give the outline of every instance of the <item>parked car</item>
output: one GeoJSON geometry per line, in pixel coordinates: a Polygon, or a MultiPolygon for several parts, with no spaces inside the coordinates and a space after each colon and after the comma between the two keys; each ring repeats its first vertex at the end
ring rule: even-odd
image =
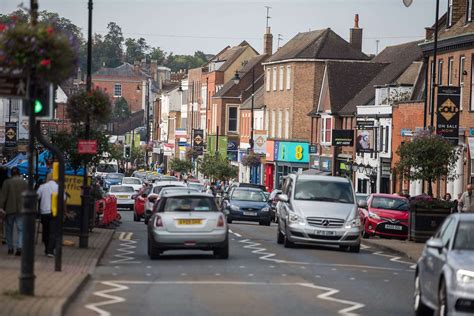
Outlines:
{"type": "Polygon", "coordinates": [[[122,209],[120,208],[125,208],[131,210],[129,211],[134,211],[134,206],[135,202],[133,198],[132,197],[136,193],[133,188],[132,186],[124,185],[111,185],[108,194],[111,195],[115,196],[117,199],[117,208],[122,209]]]}
{"type": "Polygon", "coordinates": [[[161,181],[153,184],[152,189],[150,190],[146,200],[145,201],[144,220],[145,224],[148,224],[149,218],[150,218],[152,213],[153,207],[157,199],[159,194],[163,188],[168,187],[187,187],[187,185],[181,182],[173,181],[161,181]]]}
{"type": "Polygon", "coordinates": [[[278,195],[282,193],[282,191],[278,189],[274,189],[270,194],[268,198],[268,200],[270,207],[272,215],[272,221],[278,222],[277,221],[277,215],[276,208],[278,201],[278,195]]]}
{"type": "Polygon", "coordinates": [[[227,259],[229,255],[228,227],[225,219],[225,215],[218,209],[214,197],[208,194],[192,192],[176,193],[165,194],[160,200],[155,211],[150,219],[148,226],[148,254],[151,259],[157,259],[165,250],[184,249],[188,249],[209,250],[213,251],[214,255],[222,259],[227,259]]]}
{"type": "Polygon", "coordinates": [[[197,182],[188,182],[188,187],[189,187],[198,191],[199,192],[205,192],[205,188],[204,184],[197,182]]]}
{"type": "Polygon", "coordinates": [[[142,182],[139,178],[133,177],[124,177],[122,180],[122,184],[132,186],[137,193],[143,186],[143,184],[142,182]]]}
{"type": "Polygon", "coordinates": [[[356,193],[356,201],[358,205],[360,201],[367,201],[367,200],[369,196],[368,194],[362,193],[356,193]]]}
{"type": "Polygon", "coordinates": [[[360,252],[360,219],[354,194],[350,180],[340,177],[313,175],[300,175],[290,174],[286,179],[283,185],[282,192],[279,196],[279,202],[277,206],[278,221],[277,242],[291,248],[298,242],[326,245],[335,245],[352,252],[360,252]]]}
{"type": "Polygon", "coordinates": [[[367,201],[361,200],[359,203],[360,209],[359,207],[362,225],[362,237],[367,238],[377,235],[377,236],[404,239],[406,239],[408,235],[409,201],[405,197],[387,194],[371,194],[367,201]]]}
{"type": "Polygon", "coordinates": [[[120,173],[107,173],[103,178],[103,189],[105,190],[109,190],[109,188],[113,185],[118,185],[122,184],[122,181],[124,177],[124,174],[120,173]]]}
{"type": "Polygon", "coordinates": [[[141,218],[145,218],[145,205],[147,198],[150,193],[152,189],[152,186],[144,186],[131,198],[134,198],[134,221],[141,221],[141,218]]]}
{"type": "Polygon", "coordinates": [[[245,187],[236,187],[230,192],[229,196],[224,199],[222,205],[222,209],[228,211],[227,220],[228,223],[232,223],[233,220],[257,222],[261,225],[265,225],[270,226],[271,220],[271,211],[263,191],[260,189],[245,187]]]}
{"type": "Polygon", "coordinates": [[[415,283],[414,308],[417,315],[433,314],[432,310],[436,310],[438,315],[474,315],[474,214],[470,213],[461,214],[454,214],[448,217],[434,236],[427,241],[423,252],[417,264],[415,276],[415,283]]]}

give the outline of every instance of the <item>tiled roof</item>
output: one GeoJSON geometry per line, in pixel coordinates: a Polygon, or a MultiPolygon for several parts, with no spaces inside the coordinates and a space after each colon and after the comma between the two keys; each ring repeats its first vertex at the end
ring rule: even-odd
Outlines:
{"type": "Polygon", "coordinates": [[[299,33],[288,42],[270,57],[268,61],[269,62],[291,59],[331,59],[354,60],[369,60],[368,56],[354,48],[346,41],[329,28],[325,29],[308,32],[299,33]]]}
{"type": "MultiPolygon", "coordinates": [[[[328,90],[330,94],[331,112],[336,113],[352,98],[369,82],[388,64],[382,63],[365,62],[343,61],[327,61],[327,68],[328,90]]],[[[317,103],[314,110],[309,114],[316,114],[317,103]]]]}
{"type": "Polygon", "coordinates": [[[380,71],[378,75],[373,78],[366,86],[339,111],[339,115],[349,115],[356,112],[357,106],[366,105],[370,102],[375,99],[375,86],[390,84],[395,84],[398,78],[411,66],[413,62],[421,60],[422,56],[422,52],[419,46],[420,41],[417,41],[389,47],[385,48],[380,54],[375,57],[372,61],[376,63],[387,63],[389,64],[380,71]]]}
{"type": "MultiPolygon", "coordinates": [[[[264,107],[265,106],[264,101],[264,88],[263,84],[255,91],[254,96],[254,109],[260,109],[264,107]]],[[[251,94],[250,95],[246,100],[244,100],[240,107],[241,110],[250,110],[251,108],[252,101],[251,94]]]]}
{"type": "Polygon", "coordinates": [[[128,63],[125,63],[121,65],[115,68],[104,68],[106,67],[99,69],[95,74],[94,72],[94,76],[98,76],[119,77],[139,77],[146,78],[149,76],[140,70],[136,72],[134,66],[128,63]]]}

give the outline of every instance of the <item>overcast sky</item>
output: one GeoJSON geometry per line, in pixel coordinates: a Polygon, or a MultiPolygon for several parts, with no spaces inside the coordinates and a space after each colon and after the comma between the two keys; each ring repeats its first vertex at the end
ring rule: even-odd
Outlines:
{"type": "MultiPolygon", "coordinates": [[[[434,24],[435,6],[436,0],[413,0],[412,7],[406,8],[401,0],[203,0],[94,0],[93,25],[93,32],[105,33],[108,22],[113,21],[121,27],[125,37],[144,37],[149,44],[177,54],[191,54],[198,49],[209,54],[215,54],[227,45],[235,45],[245,39],[258,50],[262,51],[263,41],[262,37],[265,30],[266,16],[265,6],[271,6],[269,23],[274,37],[274,50],[276,49],[278,34],[283,35],[282,46],[297,33],[330,27],[348,41],[349,30],[354,24],[354,16],[357,12],[360,17],[360,27],[364,28],[363,49],[365,53],[376,53],[376,40],[379,40],[379,51],[386,46],[424,38],[424,27],[434,24]]],[[[87,0],[39,0],[40,9],[57,12],[82,28],[83,34],[87,33],[87,0]]],[[[21,2],[17,0],[0,0],[0,13],[8,13],[16,9],[21,2]]],[[[446,10],[447,0],[440,0],[440,17],[446,10]]],[[[29,5],[29,1],[24,1],[24,5],[29,5]]]]}

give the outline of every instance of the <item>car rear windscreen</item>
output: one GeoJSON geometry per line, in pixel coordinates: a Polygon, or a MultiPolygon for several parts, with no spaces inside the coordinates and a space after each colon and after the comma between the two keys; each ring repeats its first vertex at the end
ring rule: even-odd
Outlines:
{"type": "Polygon", "coordinates": [[[110,191],[111,192],[120,192],[129,193],[134,192],[134,191],[133,187],[127,186],[119,186],[115,187],[112,187],[110,191]]]}
{"type": "Polygon", "coordinates": [[[164,212],[190,212],[194,211],[199,212],[218,212],[217,206],[213,198],[207,197],[192,197],[180,196],[178,197],[170,197],[166,199],[163,209],[164,212]]]}

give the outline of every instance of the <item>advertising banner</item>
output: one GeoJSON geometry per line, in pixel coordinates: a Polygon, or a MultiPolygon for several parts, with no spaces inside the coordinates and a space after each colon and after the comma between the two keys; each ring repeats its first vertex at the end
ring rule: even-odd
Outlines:
{"type": "Polygon", "coordinates": [[[447,86],[438,86],[437,109],[437,116],[436,133],[450,141],[454,145],[458,145],[459,131],[459,118],[460,96],[460,87],[447,86]]]}
{"type": "Polygon", "coordinates": [[[309,143],[295,142],[278,142],[278,146],[274,146],[276,148],[278,147],[278,154],[276,157],[276,161],[281,161],[299,163],[309,163],[309,143]]]}
{"type": "Polygon", "coordinates": [[[202,129],[194,129],[193,132],[193,142],[194,150],[199,154],[197,155],[202,155],[204,150],[204,134],[202,129]]]}
{"type": "Polygon", "coordinates": [[[15,122],[5,122],[5,147],[10,147],[8,148],[16,147],[17,145],[17,123],[15,122]]]}

